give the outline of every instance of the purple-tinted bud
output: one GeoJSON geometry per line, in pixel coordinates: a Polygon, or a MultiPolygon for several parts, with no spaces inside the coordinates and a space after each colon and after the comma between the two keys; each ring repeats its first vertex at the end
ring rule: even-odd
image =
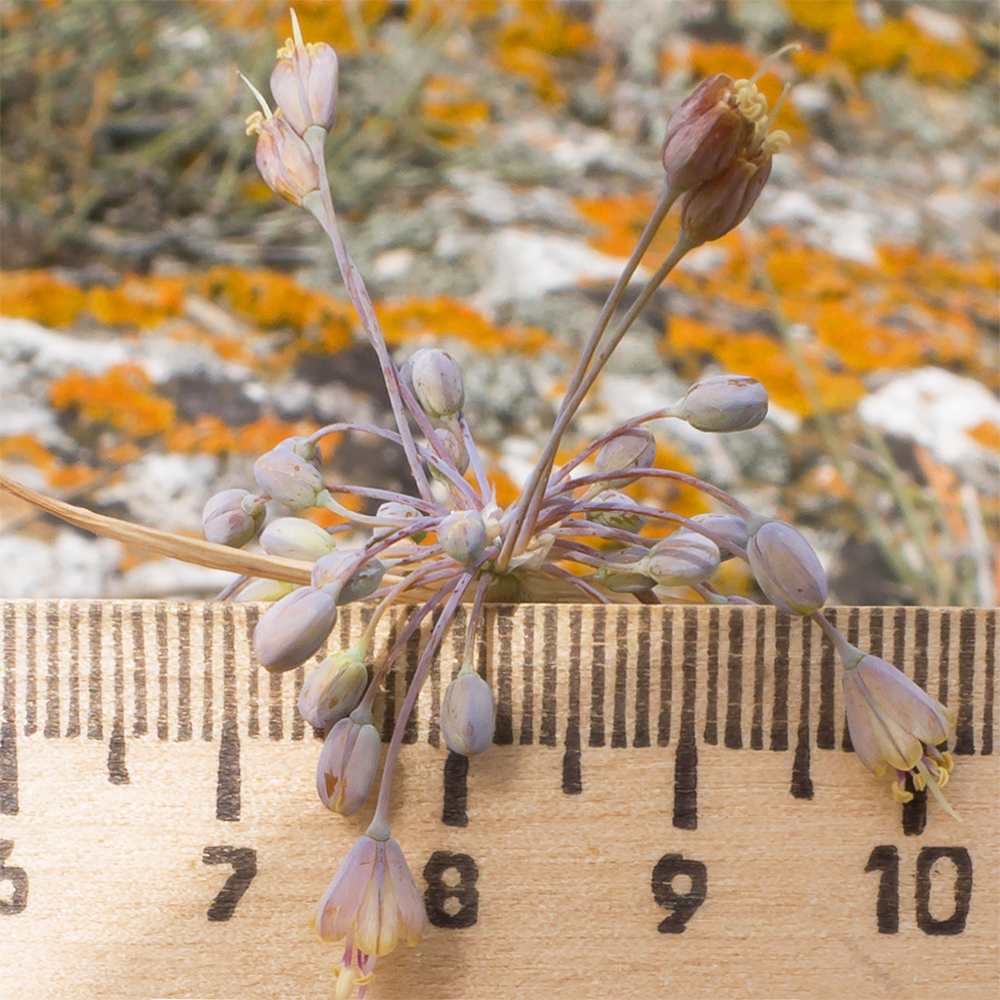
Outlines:
{"type": "Polygon", "coordinates": [[[327,808],[342,815],[352,815],[360,809],[368,795],[377,771],[381,742],[377,731],[371,723],[371,714],[357,709],[351,716],[336,723],[326,738],[318,759],[316,777],[317,791],[320,799],[327,808]]]}
{"type": "Polygon", "coordinates": [[[672,414],[684,420],[697,429],[708,432],[733,432],[752,428],[761,423],[768,411],[768,395],[763,385],[752,377],[740,375],[719,375],[702,379],[690,387],[685,396],[672,410],[672,414]]]}
{"type": "Polygon", "coordinates": [[[349,715],[358,705],[367,687],[368,679],[364,650],[359,646],[353,646],[341,652],[328,656],[306,676],[298,701],[299,714],[316,729],[326,729],[349,715]]]}
{"type": "Polygon", "coordinates": [[[258,458],[254,466],[254,477],[261,488],[275,500],[293,510],[306,509],[317,505],[317,501],[327,494],[322,476],[314,464],[297,453],[294,447],[279,445],[258,458]]]}
{"type": "Polygon", "coordinates": [[[320,182],[319,166],[305,141],[284,118],[280,110],[276,114],[266,116],[261,112],[254,112],[247,120],[247,134],[257,134],[258,138],[255,154],[255,161],[262,178],[271,189],[294,204],[301,206],[308,195],[319,190],[320,182]]]}
{"type": "MultiPolygon", "coordinates": [[[[655,459],[656,451],[656,443],[651,433],[643,428],[631,428],[609,440],[598,452],[595,461],[595,473],[606,475],[610,473],[623,472],[636,468],[650,467],[655,459]]],[[[605,484],[607,489],[618,489],[635,481],[637,477],[633,476],[609,481],[605,484]]]]}
{"type": "Polygon", "coordinates": [[[333,551],[317,560],[314,565],[312,573],[312,584],[335,597],[338,605],[344,604],[367,597],[377,589],[384,574],[385,566],[379,559],[372,557],[352,572],[351,568],[356,562],[361,550],[345,550],[333,551]]]}
{"type": "Polygon", "coordinates": [[[278,61],[271,74],[270,83],[272,94],[276,103],[293,128],[301,135],[310,127],[317,126],[328,132],[334,125],[338,87],[338,61],[334,49],[326,43],[304,43],[294,11],[291,11],[294,39],[286,40],[285,46],[278,51],[278,61]]]}
{"type": "Polygon", "coordinates": [[[610,505],[621,510],[592,511],[585,514],[586,520],[606,526],[635,533],[639,532],[647,521],[642,515],[632,511],[636,505],[635,501],[625,494],[612,490],[604,490],[593,497],[592,503],[610,505]]]}
{"type": "Polygon", "coordinates": [[[269,523],[261,534],[260,543],[265,552],[274,556],[312,562],[334,550],[334,540],[326,530],[314,523],[298,517],[280,517],[269,523]]]}
{"type": "Polygon", "coordinates": [[[708,181],[684,195],[681,204],[681,229],[695,245],[721,238],[741,223],[749,213],[770,175],[772,164],[772,155],[759,150],[756,154],[740,155],[728,167],[708,181]]]}
{"type": "Polygon", "coordinates": [[[720,546],[723,561],[746,549],[749,537],[747,527],[743,519],[734,515],[716,512],[711,512],[693,516],[691,521],[711,531],[717,538],[717,543],[728,543],[729,548],[720,546]]]}
{"type": "MultiPolygon", "coordinates": [[[[435,432],[451,462],[460,475],[464,475],[469,463],[468,451],[462,438],[447,428],[436,428],[435,432]]],[[[430,472],[436,477],[447,484],[451,481],[439,471],[435,465],[430,465],[430,472]]]]}
{"type": "Polygon", "coordinates": [[[456,361],[444,351],[434,348],[425,348],[417,351],[407,362],[408,373],[416,399],[427,413],[439,419],[458,415],[464,404],[464,384],[461,371],[456,361]]]}
{"type": "Polygon", "coordinates": [[[441,732],[449,749],[465,756],[477,755],[485,751],[492,742],[495,724],[495,709],[492,689],[478,673],[471,671],[459,675],[447,688],[441,705],[441,732]]]}
{"type": "Polygon", "coordinates": [[[312,587],[301,587],[286,595],[266,611],[255,629],[253,644],[258,661],[270,672],[283,672],[299,666],[318,650],[326,640],[337,619],[337,606],[334,597],[312,587]]]}
{"type": "Polygon", "coordinates": [[[679,107],[668,123],[662,151],[662,162],[672,188],[678,192],[696,187],[715,176],[732,163],[738,152],[750,143],[754,135],[755,126],[737,107],[733,78],[723,73],[717,73],[702,81],[679,107]]]}
{"type": "MultiPolygon", "coordinates": [[[[421,518],[425,516],[421,511],[410,505],[395,501],[391,501],[381,504],[375,516],[399,523],[411,519],[421,518]]],[[[381,529],[376,529],[373,533],[373,539],[381,538],[396,531],[398,527],[392,526],[381,529]]],[[[426,536],[426,532],[420,531],[409,535],[412,541],[419,544],[426,536]]]]}
{"type": "Polygon", "coordinates": [[[720,562],[719,548],[710,539],[691,531],[681,528],[655,545],[636,565],[638,571],[653,578],[659,584],[665,586],[690,586],[707,581],[715,572],[720,562]]]}
{"type": "Polygon", "coordinates": [[[610,567],[605,567],[598,570],[590,580],[611,592],[635,594],[647,591],[655,585],[656,581],[642,573],[617,570],[610,567]]]}
{"type": "Polygon", "coordinates": [[[482,558],[487,542],[487,533],[485,523],[481,515],[477,511],[468,510],[454,512],[443,519],[437,527],[437,537],[445,553],[466,567],[472,567],[482,558]]]}
{"type": "Polygon", "coordinates": [[[240,589],[236,599],[242,602],[274,602],[280,599],[295,589],[295,585],[287,582],[261,578],[251,580],[246,586],[240,589]]]}
{"type": "Polygon", "coordinates": [[[747,546],[747,557],[758,585],[767,597],[781,612],[809,615],[823,607],[827,596],[827,582],[824,570],[815,552],[801,533],[789,523],[769,519],[753,532],[747,546]]]}
{"type": "Polygon", "coordinates": [[[203,532],[207,541],[239,548],[253,540],[263,522],[266,511],[265,504],[257,497],[242,489],[229,489],[216,494],[207,501],[203,509],[203,532]]]}

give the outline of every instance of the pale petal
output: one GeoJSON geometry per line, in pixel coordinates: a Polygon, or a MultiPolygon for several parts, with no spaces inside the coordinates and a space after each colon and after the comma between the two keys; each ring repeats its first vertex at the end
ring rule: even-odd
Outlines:
{"type": "Polygon", "coordinates": [[[923,754],[923,745],[917,738],[879,711],[865,687],[863,679],[856,669],[845,671],[843,678],[845,707],[852,743],[859,757],[868,769],[878,776],[884,775],[887,765],[905,772],[913,767],[923,754]]]}
{"type": "Polygon", "coordinates": [[[376,842],[368,837],[361,837],[343,860],[329,887],[320,899],[315,919],[316,929],[325,940],[337,941],[345,938],[350,930],[363,899],[366,887],[370,881],[376,850],[376,842]]]}
{"type": "Polygon", "coordinates": [[[282,111],[291,126],[301,135],[309,125],[301,104],[300,86],[296,69],[291,60],[283,58],[278,60],[270,76],[270,86],[275,103],[282,111]]]}
{"type": "Polygon", "coordinates": [[[406,933],[408,945],[413,946],[417,944],[420,938],[425,918],[425,909],[423,900],[414,882],[404,855],[398,843],[393,838],[386,843],[386,855],[389,874],[395,890],[399,910],[406,933]]]}
{"type": "Polygon", "coordinates": [[[954,725],[954,713],[924,691],[901,671],[886,661],[870,654],[863,657],[855,669],[860,672],[866,688],[883,714],[892,717],[902,727],[924,742],[934,745],[945,742],[954,725]]]}

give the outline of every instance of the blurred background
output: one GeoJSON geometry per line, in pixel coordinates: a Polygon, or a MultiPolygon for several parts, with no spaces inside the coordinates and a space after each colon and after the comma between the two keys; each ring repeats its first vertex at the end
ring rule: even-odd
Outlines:
{"type": "MultiPolygon", "coordinates": [[[[793,520],[815,544],[831,574],[831,602],[994,605],[1000,568],[1000,408],[998,384],[1000,205],[1000,30],[996,3],[821,0],[515,0],[298,2],[304,38],[333,43],[341,62],[338,122],[327,147],[333,193],[348,239],[398,359],[429,343],[448,349],[465,367],[469,416],[504,503],[514,497],[545,437],[577,350],[654,205],[663,183],[658,151],[669,114],[705,74],[749,76],[768,54],[791,40],[803,45],[761,83],[772,102],[786,79],[795,86],[777,121],[792,137],[748,222],[690,255],[625,341],[578,420],[564,456],[625,418],[675,400],[700,375],[724,371],[755,375],[771,392],[771,416],[755,431],[716,438],[667,421],[656,426],[662,463],[709,479],[765,513],[793,520]]],[[[389,423],[378,371],[334,270],[331,251],[311,216],[274,196],[258,177],[243,120],[256,106],[237,69],[263,89],[290,24],[284,4],[195,0],[3,0],[0,12],[0,450],[4,473],[71,504],[197,536],[202,503],[217,489],[252,486],[252,460],[284,437],[345,418],[389,423]]],[[[0,596],[211,596],[227,575],[143,556],[70,528],[2,495],[0,596]]],[[[397,452],[355,435],[326,446],[328,479],[398,487],[406,476],[397,452]]],[[[688,514],[710,508],[697,493],[656,485],[635,494],[688,514]]],[[[673,216],[648,256],[654,269],[677,233],[673,216]]],[[[753,595],[747,576],[734,566],[721,587],[753,595]]]]}

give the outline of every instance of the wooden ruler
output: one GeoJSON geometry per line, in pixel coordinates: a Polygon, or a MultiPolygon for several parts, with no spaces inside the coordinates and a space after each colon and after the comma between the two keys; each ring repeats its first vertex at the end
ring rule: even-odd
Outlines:
{"type": "MultiPolygon", "coordinates": [[[[471,762],[446,752],[435,719],[443,688],[456,669],[465,620],[460,616],[410,722],[394,795],[393,826],[426,901],[429,919],[421,944],[379,961],[371,998],[608,997],[763,998],[924,997],[960,990],[963,1000],[998,996],[1000,814],[996,734],[996,612],[958,609],[838,609],[834,617],[850,641],[894,661],[957,712],[955,775],[946,792],[965,821],[960,825],[922,797],[900,808],[849,750],[834,652],[815,627],[764,608],[534,606],[491,608],[479,657],[499,696],[495,747],[471,762]]],[[[306,925],[316,900],[369,816],[341,819],[324,811],[313,789],[319,741],[294,710],[304,671],[269,676],[249,656],[256,606],[150,602],[0,602],[3,672],[0,756],[0,995],[13,998],[312,997],[331,995],[336,946],[324,945],[306,925]]],[[[422,631],[389,679],[380,722],[386,735],[428,632],[422,631]]],[[[347,644],[359,634],[370,608],[345,608],[331,643],[347,644]]],[[[379,632],[380,652],[404,619],[401,608],[379,632]]]]}

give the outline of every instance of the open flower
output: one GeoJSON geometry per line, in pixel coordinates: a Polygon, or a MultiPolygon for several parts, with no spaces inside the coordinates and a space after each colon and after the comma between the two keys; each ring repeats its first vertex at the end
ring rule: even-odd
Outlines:
{"type": "Polygon", "coordinates": [[[400,847],[395,839],[378,840],[367,834],[358,839],[340,866],[330,885],[320,899],[312,924],[324,941],[345,941],[344,961],[337,969],[338,979],[336,997],[349,996],[354,986],[365,987],[372,977],[375,959],[391,952],[402,938],[412,947],[419,942],[425,915],[424,906],[400,847]]]}
{"type": "Polygon", "coordinates": [[[958,818],[939,790],[947,782],[953,763],[952,754],[938,748],[947,741],[954,727],[954,713],[929,695],[903,673],[888,662],[845,643],[843,685],[847,720],[853,746],[862,763],[877,776],[882,776],[890,768],[895,770],[897,778],[892,787],[894,797],[901,802],[911,801],[913,795],[906,787],[906,776],[911,775],[915,789],[929,789],[953,817],[958,818]]]}

